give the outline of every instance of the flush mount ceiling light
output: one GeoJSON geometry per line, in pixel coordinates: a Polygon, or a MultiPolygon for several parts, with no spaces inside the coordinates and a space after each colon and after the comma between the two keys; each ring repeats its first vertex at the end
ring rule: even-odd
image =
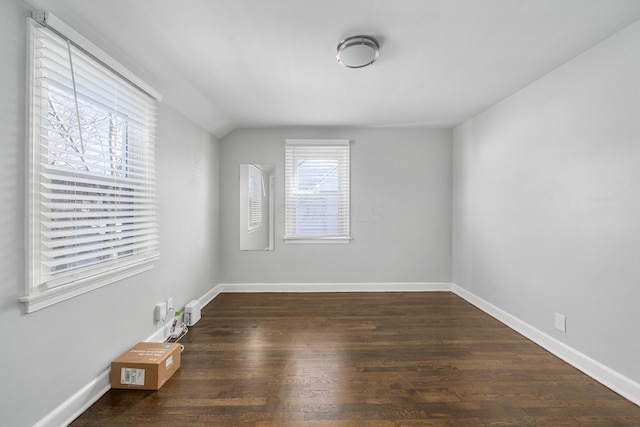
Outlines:
{"type": "Polygon", "coordinates": [[[367,66],[371,64],[378,58],[380,50],[379,45],[376,39],[370,36],[362,35],[358,35],[345,38],[337,47],[337,53],[336,58],[339,63],[348,68],[359,68],[367,66]]]}

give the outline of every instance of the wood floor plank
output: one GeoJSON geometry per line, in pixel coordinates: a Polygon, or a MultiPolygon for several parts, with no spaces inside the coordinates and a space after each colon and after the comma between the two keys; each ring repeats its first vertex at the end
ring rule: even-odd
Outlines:
{"type": "Polygon", "coordinates": [[[203,310],[201,320],[181,341],[185,346],[180,369],[160,391],[111,390],[76,420],[72,426],[250,426],[254,427],[287,426],[367,426],[372,427],[545,425],[552,426],[640,426],[640,408],[565,363],[452,293],[429,293],[241,294],[221,294],[203,310]]]}

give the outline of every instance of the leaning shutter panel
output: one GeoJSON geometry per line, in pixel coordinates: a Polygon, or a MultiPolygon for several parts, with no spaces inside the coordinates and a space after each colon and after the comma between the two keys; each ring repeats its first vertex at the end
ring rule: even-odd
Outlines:
{"type": "Polygon", "coordinates": [[[249,211],[248,216],[248,230],[250,231],[259,229],[263,224],[263,220],[262,216],[263,206],[262,202],[264,195],[264,186],[262,169],[252,164],[247,167],[248,173],[248,187],[249,185],[248,194],[249,200],[248,207],[249,211]]]}

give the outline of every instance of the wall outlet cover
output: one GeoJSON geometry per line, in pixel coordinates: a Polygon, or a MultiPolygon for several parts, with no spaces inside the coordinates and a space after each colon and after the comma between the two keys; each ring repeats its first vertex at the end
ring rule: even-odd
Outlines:
{"type": "Polygon", "coordinates": [[[558,313],[555,313],[555,328],[563,332],[566,332],[566,316],[562,314],[558,313]]]}

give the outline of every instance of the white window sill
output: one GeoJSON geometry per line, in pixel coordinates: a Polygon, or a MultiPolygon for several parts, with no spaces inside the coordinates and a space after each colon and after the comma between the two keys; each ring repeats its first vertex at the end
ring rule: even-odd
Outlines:
{"type": "Polygon", "coordinates": [[[143,263],[139,263],[114,270],[98,275],[89,277],[69,284],[40,291],[31,294],[20,298],[20,302],[25,303],[26,313],[31,313],[82,294],[149,270],[153,268],[153,262],[156,258],[151,258],[143,263]]]}
{"type": "Polygon", "coordinates": [[[284,240],[286,244],[349,244],[352,239],[351,237],[323,237],[303,238],[297,237],[293,238],[289,237],[285,237],[284,240]]]}

